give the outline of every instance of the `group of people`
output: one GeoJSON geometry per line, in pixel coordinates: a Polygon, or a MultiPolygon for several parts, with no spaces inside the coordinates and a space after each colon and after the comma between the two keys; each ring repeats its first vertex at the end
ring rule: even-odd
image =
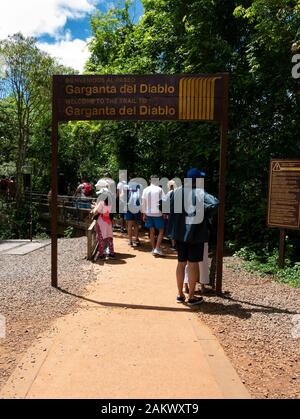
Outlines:
{"type": "Polygon", "coordinates": [[[16,184],[14,176],[8,176],[2,175],[0,181],[0,195],[4,197],[13,198],[15,197],[16,191],[16,184]]]}
{"type": "Polygon", "coordinates": [[[121,228],[124,233],[127,226],[128,246],[141,246],[139,235],[139,223],[143,220],[149,233],[153,256],[158,257],[165,256],[160,246],[165,235],[171,240],[171,249],[176,250],[178,262],[176,272],[178,294],[176,299],[178,303],[186,302],[185,292],[188,294],[187,304],[192,306],[203,303],[203,297],[195,297],[195,288],[198,281],[203,285],[209,283],[208,254],[208,243],[209,227],[218,204],[218,199],[204,191],[204,183],[199,185],[198,180],[205,178],[205,173],[193,167],[187,172],[186,177],[189,187],[177,185],[175,180],[168,181],[168,190],[166,194],[159,184],[159,178],[155,175],[151,176],[149,186],[144,185],[133,173],[129,177],[129,181],[121,177],[117,187],[109,174],[105,174],[96,184],[97,201],[92,204],[93,217],[97,220],[98,242],[98,258],[102,259],[115,257],[113,238],[113,219],[117,209],[121,216],[121,228]],[[203,209],[202,213],[196,209],[203,209]]]}

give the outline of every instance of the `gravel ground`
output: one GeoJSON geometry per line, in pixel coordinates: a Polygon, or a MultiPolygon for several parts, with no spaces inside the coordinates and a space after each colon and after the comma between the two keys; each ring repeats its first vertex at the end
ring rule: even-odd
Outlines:
{"type": "MultiPolygon", "coordinates": [[[[51,270],[50,260],[51,248],[47,247],[22,256],[0,255],[0,285],[1,289],[0,312],[6,318],[6,339],[0,339],[0,387],[7,379],[31,342],[44,330],[51,325],[51,321],[76,309],[79,300],[50,286],[51,280],[50,274],[51,270]]],[[[72,239],[59,239],[58,244],[58,285],[64,290],[71,290],[76,293],[82,293],[85,287],[92,279],[91,271],[92,265],[84,259],[86,252],[86,237],[72,239]]]]}
{"type": "Polygon", "coordinates": [[[207,294],[205,298],[207,302],[198,314],[211,328],[219,340],[242,380],[250,392],[253,398],[300,398],[300,289],[291,288],[285,285],[272,282],[270,278],[264,278],[245,272],[241,267],[241,261],[237,258],[226,258],[224,270],[223,289],[224,294],[223,298],[207,294]]]}
{"type": "MultiPolygon", "coordinates": [[[[268,278],[262,278],[244,271],[238,258],[226,258],[224,269],[223,297],[207,294],[199,315],[213,330],[246,386],[254,398],[299,398],[300,392],[300,316],[298,316],[298,338],[293,336],[297,326],[293,322],[300,313],[300,289],[289,288],[285,285],[274,283],[268,278]]],[[[0,313],[5,316],[7,330],[6,339],[0,339],[0,387],[4,384],[27,348],[40,333],[49,327],[54,319],[77,309],[79,303],[77,298],[50,287],[50,246],[23,256],[0,255],[0,284],[1,288],[0,313]]],[[[59,285],[64,290],[82,294],[87,284],[95,279],[93,273],[93,265],[85,260],[86,248],[86,237],[72,239],[60,239],[58,251],[59,285]]]]}

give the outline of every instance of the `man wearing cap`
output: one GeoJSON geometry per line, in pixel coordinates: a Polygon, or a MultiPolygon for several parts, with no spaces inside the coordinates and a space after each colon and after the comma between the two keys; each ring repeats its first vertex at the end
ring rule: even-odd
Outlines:
{"type": "Polygon", "coordinates": [[[178,291],[177,302],[181,303],[185,302],[185,297],[183,291],[184,278],[186,265],[188,265],[189,279],[189,296],[187,304],[191,306],[198,305],[203,302],[203,297],[197,298],[194,295],[196,282],[199,280],[199,264],[203,259],[204,243],[208,241],[208,230],[207,219],[204,215],[204,211],[209,211],[218,206],[218,200],[204,191],[204,173],[196,168],[192,168],[187,172],[184,187],[178,188],[174,194],[174,205],[172,205],[173,211],[170,215],[173,219],[174,226],[173,229],[173,237],[176,241],[176,245],[178,254],[178,261],[176,273],[178,291]]]}
{"type": "MultiPolygon", "coordinates": [[[[206,288],[204,287],[210,283],[209,272],[208,248],[208,241],[204,242],[203,259],[199,264],[199,273],[200,275],[199,280],[202,294],[203,293],[204,293],[206,288]]],[[[188,263],[185,268],[185,275],[184,279],[185,291],[187,294],[189,291],[189,286],[188,288],[189,280],[189,270],[188,263]]],[[[205,172],[201,171],[201,178],[205,178],[206,175],[205,172]]],[[[207,219],[207,214],[204,213],[204,215],[207,219]]],[[[208,219],[209,223],[213,220],[208,219]]],[[[207,198],[207,193],[206,196],[207,198]]]]}

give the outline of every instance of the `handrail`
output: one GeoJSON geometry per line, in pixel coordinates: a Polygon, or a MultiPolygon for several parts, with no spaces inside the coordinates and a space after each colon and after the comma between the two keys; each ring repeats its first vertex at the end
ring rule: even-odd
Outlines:
{"type": "MultiPolygon", "coordinates": [[[[85,231],[90,223],[90,218],[89,218],[91,207],[91,202],[96,198],[88,197],[82,198],[78,197],[63,195],[58,195],[57,209],[58,211],[58,221],[64,223],[77,227],[84,228],[85,231]],[[80,224],[81,226],[74,225],[74,223],[80,224]]],[[[34,191],[31,195],[28,193],[25,194],[26,201],[30,200],[37,208],[41,217],[46,218],[44,217],[51,218],[51,197],[48,197],[48,195],[35,192],[34,191]]]]}

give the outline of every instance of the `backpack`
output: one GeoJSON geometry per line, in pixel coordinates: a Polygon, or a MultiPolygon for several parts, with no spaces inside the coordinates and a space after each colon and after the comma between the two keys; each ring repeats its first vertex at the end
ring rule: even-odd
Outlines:
{"type": "Polygon", "coordinates": [[[129,186],[128,193],[128,207],[129,205],[135,210],[139,210],[140,208],[140,185],[132,183],[131,185],[129,182],[128,188],[129,186]]]}
{"type": "Polygon", "coordinates": [[[84,183],[83,185],[83,189],[84,195],[88,197],[88,196],[92,195],[92,185],[89,183],[84,183]]]}

